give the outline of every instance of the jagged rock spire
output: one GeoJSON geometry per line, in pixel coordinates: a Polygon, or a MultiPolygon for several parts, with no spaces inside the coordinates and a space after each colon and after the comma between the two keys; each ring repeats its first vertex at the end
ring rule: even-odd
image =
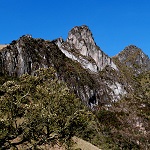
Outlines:
{"type": "MultiPolygon", "coordinates": [[[[85,63],[89,63],[87,64],[86,65],[82,63],[83,67],[91,70],[92,71],[96,72],[103,69],[104,67],[108,65],[117,70],[117,69],[116,65],[112,62],[111,58],[104,53],[96,44],[93,37],[91,32],[89,28],[85,25],[81,25],[83,26],[77,26],[72,29],[71,30],[68,35],[67,41],[61,44],[63,45],[60,45],[60,42],[57,42],[60,49],[65,53],[67,57],[72,58],[74,58],[71,53],[74,51],[76,53],[80,54],[80,58],[83,56],[87,56],[82,58],[84,59],[91,60],[91,61],[85,63]],[[72,51],[72,52],[68,54],[68,51],[72,51]],[[92,68],[93,67],[95,68],[92,68]]],[[[84,61],[77,59],[75,59],[79,62],[84,61]]]]}
{"type": "Polygon", "coordinates": [[[84,26],[77,26],[75,27],[70,31],[68,35],[67,42],[71,45],[73,45],[71,46],[77,49],[75,50],[77,50],[83,55],[88,56],[90,51],[96,51],[96,43],[94,41],[92,34],[90,30],[87,26],[83,25],[84,26]]]}

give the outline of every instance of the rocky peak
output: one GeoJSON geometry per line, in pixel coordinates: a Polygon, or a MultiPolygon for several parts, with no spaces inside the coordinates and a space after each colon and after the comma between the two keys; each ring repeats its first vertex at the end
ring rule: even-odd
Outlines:
{"type": "Polygon", "coordinates": [[[83,25],[84,26],[77,26],[72,29],[71,30],[68,35],[68,37],[66,41],[62,43],[60,42],[60,38],[57,42],[57,44],[58,46],[67,57],[77,60],[79,62],[80,62],[84,68],[89,69],[93,72],[93,71],[96,72],[101,70],[106,66],[108,65],[117,70],[117,68],[110,57],[105,54],[96,44],[90,30],[87,26],[83,25]],[[81,63],[82,62],[83,58],[85,63],[81,63]],[[76,56],[73,55],[76,54],[76,56]]]}
{"type": "Polygon", "coordinates": [[[37,69],[43,68],[54,67],[57,73],[57,76],[62,80],[68,83],[68,85],[72,91],[74,91],[81,99],[87,103],[90,97],[96,94],[96,101],[94,105],[100,103],[108,103],[111,101],[115,101],[119,100],[122,96],[126,94],[124,87],[117,77],[119,72],[116,67],[113,63],[110,57],[107,56],[95,43],[90,30],[86,26],[82,26],[73,28],[69,33],[68,39],[65,42],[61,37],[53,41],[48,41],[41,39],[35,39],[28,35],[23,36],[17,40],[12,41],[12,43],[0,51],[0,75],[8,74],[10,76],[20,76],[26,73],[34,75],[37,69]],[[83,40],[83,44],[81,47],[79,46],[82,42],[83,40]],[[81,53],[82,50],[85,53],[81,53]]]}
{"type": "Polygon", "coordinates": [[[79,51],[82,55],[88,56],[90,51],[93,50],[91,51],[96,51],[97,48],[95,43],[91,32],[87,26],[83,25],[84,26],[75,27],[69,32],[68,36],[67,41],[72,47],[73,48],[74,48],[79,51]]]}
{"type": "Polygon", "coordinates": [[[114,57],[117,57],[121,63],[125,64],[128,67],[132,69],[133,69],[133,70],[135,73],[135,75],[142,73],[142,72],[150,70],[150,61],[149,57],[145,54],[144,53],[141,49],[134,45],[130,45],[126,47],[124,47],[126,48],[122,51],[116,56],[114,57]]]}

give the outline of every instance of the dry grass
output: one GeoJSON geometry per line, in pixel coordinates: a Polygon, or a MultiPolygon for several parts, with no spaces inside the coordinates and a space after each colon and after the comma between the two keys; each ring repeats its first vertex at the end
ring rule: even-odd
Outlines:
{"type": "MultiPolygon", "coordinates": [[[[75,150],[77,149],[80,150],[78,149],[83,150],[101,150],[99,148],[86,141],[76,137],[73,137],[73,140],[75,144],[73,145],[72,150],[75,150]]],[[[39,147],[42,149],[47,150],[65,150],[65,147],[60,147],[62,146],[55,145],[53,148],[48,145],[44,145],[46,146],[39,147]]]]}
{"type": "Polygon", "coordinates": [[[45,145],[42,147],[41,145],[41,148],[40,146],[41,150],[65,150],[65,147],[59,146],[60,145],[56,145],[53,147],[48,146],[50,145],[45,145]]]}
{"type": "Polygon", "coordinates": [[[73,141],[75,142],[74,149],[88,150],[101,150],[99,148],[86,141],[76,137],[73,137],[73,141]]]}
{"type": "Polygon", "coordinates": [[[7,46],[8,45],[0,45],[0,50],[7,46]]]}
{"type": "MultiPolygon", "coordinates": [[[[74,144],[72,148],[70,149],[74,150],[78,150],[76,149],[81,150],[102,150],[97,147],[86,141],[76,137],[73,137],[74,144]]],[[[43,145],[42,145],[38,147],[40,150],[66,150],[65,147],[65,146],[58,145],[54,145],[54,147],[51,146],[47,144],[43,145]]],[[[31,148],[31,144],[27,142],[25,143],[17,146],[18,150],[24,150],[30,148],[31,148]]],[[[17,137],[17,138],[9,142],[14,143],[21,141],[21,137],[17,137]]]]}

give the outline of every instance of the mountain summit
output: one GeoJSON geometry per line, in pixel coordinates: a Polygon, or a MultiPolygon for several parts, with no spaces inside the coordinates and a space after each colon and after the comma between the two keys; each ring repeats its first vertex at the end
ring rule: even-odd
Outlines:
{"type": "Polygon", "coordinates": [[[90,30],[87,26],[83,25],[84,26],[77,26],[75,27],[69,32],[67,40],[64,43],[60,44],[60,41],[58,45],[59,47],[66,56],[70,58],[75,59],[79,62],[82,62],[83,67],[87,69],[87,68],[94,72],[100,71],[101,70],[106,66],[108,65],[117,70],[117,68],[110,57],[103,52],[96,44],[90,30]],[[72,55],[73,54],[75,55],[72,55]]]}

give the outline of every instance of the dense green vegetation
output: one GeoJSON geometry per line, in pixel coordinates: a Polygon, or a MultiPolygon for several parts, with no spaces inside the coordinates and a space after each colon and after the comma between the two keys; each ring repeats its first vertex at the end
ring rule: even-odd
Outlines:
{"type": "Polygon", "coordinates": [[[56,77],[56,73],[54,69],[51,68],[47,69],[41,69],[35,72],[35,77],[27,74],[15,79],[7,78],[1,75],[0,90],[0,141],[1,149],[8,149],[12,148],[16,150],[19,146],[23,149],[37,149],[42,145],[47,144],[52,146],[57,143],[61,144],[65,144],[68,149],[71,147],[71,139],[74,135],[80,137],[103,149],[112,149],[116,150],[123,149],[128,150],[133,149],[148,149],[150,146],[147,144],[150,143],[149,139],[150,113],[149,115],[150,101],[149,102],[150,94],[150,72],[141,75],[135,79],[135,90],[136,92],[129,95],[125,98],[114,104],[108,109],[103,106],[97,106],[93,112],[91,110],[81,103],[81,100],[77,99],[73,93],[68,89],[65,83],[61,81],[56,77]]]}
{"type": "Polygon", "coordinates": [[[39,145],[46,144],[53,144],[57,142],[63,143],[70,140],[72,136],[78,134],[88,126],[88,122],[92,119],[91,112],[88,111],[74,95],[69,92],[69,90],[64,83],[58,80],[55,75],[55,71],[52,69],[42,69],[36,72],[37,76],[31,76],[27,74],[23,75],[19,79],[15,80],[7,81],[0,87],[0,144],[2,147],[2,149],[7,149],[11,147],[17,147],[17,145],[27,142],[30,148],[35,148],[39,145]],[[14,139],[18,139],[17,141],[14,139]]]}

